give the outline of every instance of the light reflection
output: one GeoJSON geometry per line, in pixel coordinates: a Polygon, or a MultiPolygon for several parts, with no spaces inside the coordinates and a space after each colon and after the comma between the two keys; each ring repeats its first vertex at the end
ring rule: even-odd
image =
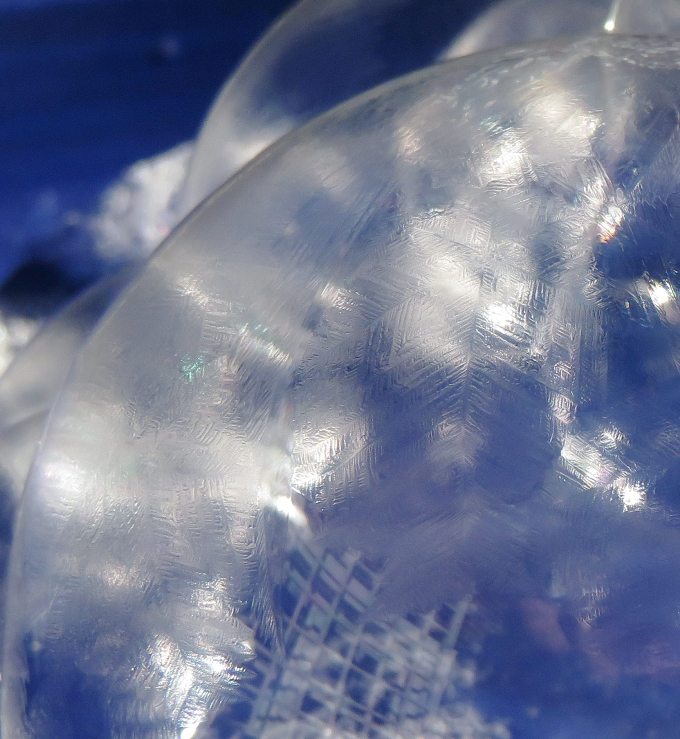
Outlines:
{"type": "Polygon", "coordinates": [[[193,275],[185,275],[177,278],[176,286],[179,292],[183,295],[189,298],[201,309],[206,310],[213,301],[213,297],[205,290],[201,281],[193,275]]]}
{"type": "Polygon", "coordinates": [[[602,243],[607,243],[611,241],[617,233],[624,218],[625,214],[622,208],[614,204],[610,204],[605,208],[598,224],[599,237],[602,243]]]}
{"type": "Polygon", "coordinates": [[[583,587],[581,593],[584,603],[579,613],[579,620],[582,625],[587,628],[592,627],[603,614],[606,610],[606,602],[611,590],[603,584],[596,582],[583,587]]]}
{"type": "Polygon", "coordinates": [[[676,289],[671,280],[651,280],[648,276],[634,281],[634,289],[639,297],[649,308],[653,307],[652,314],[666,324],[676,326],[680,323],[680,308],[676,289]]]}
{"type": "Polygon", "coordinates": [[[629,471],[624,472],[616,456],[609,456],[616,454],[628,441],[626,435],[616,427],[612,425],[601,430],[596,436],[594,441],[584,439],[574,434],[567,436],[562,449],[561,456],[570,472],[575,475],[587,490],[598,490],[605,495],[614,494],[622,504],[624,512],[642,508],[647,503],[647,486],[640,480],[635,480],[629,471]]]}
{"type": "Polygon", "coordinates": [[[613,0],[608,17],[605,21],[603,27],[604,31],[608,33],[613,33],[616,29],[617,18],[620,8],[622,0],[613,0]]]}
{"type": "Polygon", "coordinates": [[[614,482],[613,487],[623,504],[625,510],[629,510],[642,507],[646,500],[646,490],[642,483],[632,481],[623,477],[614,482]]]}
{"type": "Polygon", "coordinates": [[[227,659],[222,656],[214,654],[206,654],[203,658],[203,662],[208,668],[210,672],[216,675],[226,672],[231,667],[231,663],[227,659]]]}
{"type": "Polygon", "coordinates": [[[288,455],[273,447],[262,451],[262,456],[265,461],[262,468],[268,471],[265,479],[261,481],[258,490],[258,501],[260,506],[275,511],[292,524],[300,528],[307,528],[308,522],[304,513],[292,500],[292,490],[291,479],[293,475],[293,469],[288,455]]]}
{"type": "Polygon", "coordinates": [[[509,333],[509,329],[515,321],[515,313],[512,306],[498,303],[490,305],[485,312],[485,316],[495,330],[505,333],[509,333]]]}
{"type": "Polygon", "coordinates": [[[599,436],[598,440],[605,448],[613,450],[627,442],[627,438],[623,432],[615,426],[612,425],[603,429],[599,436]]]}
{"type": "Polygon", "coordinates": [[[72,459],[61,456],[44,461],[42,472],[45,483],[43,489],[48,498],[52,499],[53,504],[60,500],[62,496],[50,494],[57,490],[67,490],[74,494],[84,494],[89,481],[87,471],[72,459]]]}
{"type": "Polygon", "coordinates": [[[551,131],[551,137],[548,141],[544,136],[534,136],[530,139],[528,149],[533,158],[540,153],[541,159],[567,162],[575,162],[579,159],[589,159],[592,155],[591,140],[601,123],[601,117],[598,113],[586,110],[579,99],[574,96],[573,91],[567,90],[556,80],[548,78],[543,82],[544,94],[534,97],[525,105],[523,125],[528,131],[535,132],[551,131]],[[551,154],[542,151],[544,146],[550,146],[551,154]]]}
{"type": "Polygon", "coordinates": [[[504,181],[511,183],[523,180],[531,168],[531,161],[527,154],[525,143],[515,131],[508,130],[497,136],[495,141],[485,143],[483,158],[476,168],[482,185],[486,185],[493,181],[504,181]]]}
{"type": "Polygon", "coordinates": [[[554,418],[561,424],[568,424],[573,421],[576,410],[576,404],[566,395],[562,393],[550,393],[549,397],[550,403],[554,418]]]}
{"type": "Polygon", "coordinates": [[[207,613],[220,614],[224,606],[225,596],[227,592],[228,586],[227,578],[219,577],[206,582],[203,587],[195,589],[192,594],[192,602],[199,611],[207,613]]]}
{"type": "MultiPolygon", "coordinates": [[[[218,666],[214,659],[196,661],[194,654],[185,655],[177,642],[168,635],[158,634],[148,649],[157,689],[161,691],[168,711],[175,716],[181,729],[179,736],[194,736],[199,727],[205,720],[208,713],[208,707],[202,697],[206,676],[200,665],[214,667],[218,666]]],[[[212,669],[213,675],[221,675],[221,670],[212,669]]],[[[215,655],[209,653],[210,659],[215,655]]]]}
{"type": "Polygon", "coordinates": [[[408,125],[402,125],[395,133],[395,138],[399,141],[401,151],[405,157],[415,157],[421,150],[423,146],[419,136],[417,127],[408,125]]]}
{"type": "Polygon", "coordinates": [[[591,444],[587,441],[574,434],[569,434],[566,438],[561,452],[561,456],[568,468],[581,482],[586,488],[590,489],[606,485],[611,479],[616,470],[614,464],[606,458],[591,444]]]}
{"type": "Polygon", "coordinates": [[[193,739],[197,732],[199,727],[200,727],[201,721],[196,721],[181,730],[180,735],[180,739],[193,739]]]}
{"type": "Polygon", "coordinates": [[[106,588],[115,590],[124,589],[130,589],[140,576],[139,568],[131,568],[129,564],[125,566],[111,563],[107,563],[102,569],[101,574],[101,578],[106,588]]]}
{"type": "Polygon", "coordinates": [[[264,354],[275,363],[282,365],[290,363],[291,359],[291,355],[284,350],[280,342],[267,325],[257,322],[247,322],[240,328],[240,335],[248,341],[248,345],[257,351],[264,354]]]}
{"type": "Polygon", "coordinates": [[[674,291],[672,287],[666,283],[662,282],[655,282],[653,281],[649,283],[649,292],[650,298],[656,308],[659,309],[671,302],[675,297],[674,291]]]}
{"type": "Polygon", "coordinates": [[[307,519],[303,512],[294,504],[290,497],[276,496],[269,502],[269,507],[281,514],[282,516],[295,525],[302,528],[307,526],[307,519]]]}

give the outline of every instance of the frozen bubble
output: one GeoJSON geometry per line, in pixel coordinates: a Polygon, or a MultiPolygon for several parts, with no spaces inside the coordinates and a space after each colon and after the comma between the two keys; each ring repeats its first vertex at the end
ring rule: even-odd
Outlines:
{"type": "Polygon", "coordinates": [[[199,134],[182,199],[182,209],[185,213],[262,150],[284,134],[353,95],[392,78],[434,62],[509,45],[568,35],[593,34],[607,30],[618,33],[651,34],[677,34],[680,30],[679,3],[675,0],[507,0],[495,3],[465,3],[460,0],[373,0],[369,4],[358,0],[303,0],[284,16],[257,45],[220,92],[199,134]],[[476,13],[481,13],[468,28],[464,26],[476,13]]]}
{"type": "Polygon", "coordinates": [[[613,37],[523,48],[431,68],[361,97],[289,136],[233,179],[182,224],[106,318],[81,355],[54,414],[27,489],[13,553],[4,672],[3,718],[8,736],[510,736],[673,736],[680,718],[680,528],[680,373],[680,233],[680,42],[613,37]]]}
{"type": "Polygon", "coordinates": [[[6,568],[6,551],[12,536],[14,513],[21,496],[32,459],[43,432],[47,417],[62,387],[72,363],[84,340],[105,310],[131,277],[133,272],[129,269],[103,281],[86,291],[46,324],[18,354],[0,379],[0,535],[4,554],[0,553],[0,590],[4,590],[4,579],[6,568]]]}

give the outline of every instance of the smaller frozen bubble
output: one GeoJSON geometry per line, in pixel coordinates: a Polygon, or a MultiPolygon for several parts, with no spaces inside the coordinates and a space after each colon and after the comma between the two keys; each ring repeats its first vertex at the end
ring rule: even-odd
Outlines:
{"type": "Polygon", "coordinates": [[[679,4],[674,0],[592,0],[507,0],[503,2],[470,4],[459,0],[376,0],[368,3],[357,0],[302,0],[278,22],[252,51],[219,93],[198,137],[182,198],[181,211],[188,211],[258,153],[287,132],[346,99],[394,77],[442,59],[449,59],[508,45],[571,35],[603,33],[607,23],[615,33],[652,34],[675,34],[680,29],[679,4]],[[475,12],[481,14],[466,27],[475,12]]]}
{"type": "Polygon", "coordinates": [[[455,58],[485,50],[528,41],[537,41],[554,37],[592,33],[596,33],[601,30],[610,11],[611,0],[502,0],[493,4],[467,27],[453,42],[445,54],[446,58],[455,58]]]}
{"type": "Polygon", "coordinates": [[[5,621],[5,580],[16,515],[32,461],[44,430],[49,413],[63,385],[76,355],[101,316],[134,274],[134,270],[129,268],[114,276],[107,278],[86,291],[46,324],[18,354],[0,379],[0,635],[5,621]]]}

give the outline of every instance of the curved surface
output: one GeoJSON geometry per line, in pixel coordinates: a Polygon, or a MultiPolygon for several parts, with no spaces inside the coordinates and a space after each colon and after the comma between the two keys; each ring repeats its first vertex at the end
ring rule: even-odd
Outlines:
{"type": "Polygon", "coordinates": [[[680,449],[679,304],[680,43],[619,37],[512,50],[434,67],[363,96],[286,138],[229,182],[177,230],[105,320],[79,358],[30,479],[14,547],[4,670],[3,717],[10,736],[368,736],[605,736],[670,735],[677,727],[680,632],[678,453],[680,449]]]}

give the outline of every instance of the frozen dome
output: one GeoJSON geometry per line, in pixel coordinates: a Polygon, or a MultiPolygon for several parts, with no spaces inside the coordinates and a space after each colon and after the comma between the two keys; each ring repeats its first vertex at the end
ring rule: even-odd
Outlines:
{"type": "Polygon", "coordinates": [[[13,548],[3,680],[3,729],[8,736],[217,737],[227,736],[526,737],[672,736],[680,719],[680,525],[680,378],[679,374],[680,42],[616,37],[516,49],[431,68],[369,93],[288,136],[236,176],[179,227],[106,317],[78,359],[30,476],[13,548]]]}
{"type": "Polygon", "coordinates": [[[561,36],[603,32],[646,34],[677,34],[680,29],[678,0],[507,0],[490,4],[486,0],[473,4],[457,0],[373,0],[369,3],[358,0],[301,0],[263,38],[221,90],[199,134],[182,199],[182,210],[188,211],[258,153],[287,132],[346,99],[394,77],[444,59],[500,47],[561,36]],[[468,28],[465,23],[489,6],[468,28]]]}

